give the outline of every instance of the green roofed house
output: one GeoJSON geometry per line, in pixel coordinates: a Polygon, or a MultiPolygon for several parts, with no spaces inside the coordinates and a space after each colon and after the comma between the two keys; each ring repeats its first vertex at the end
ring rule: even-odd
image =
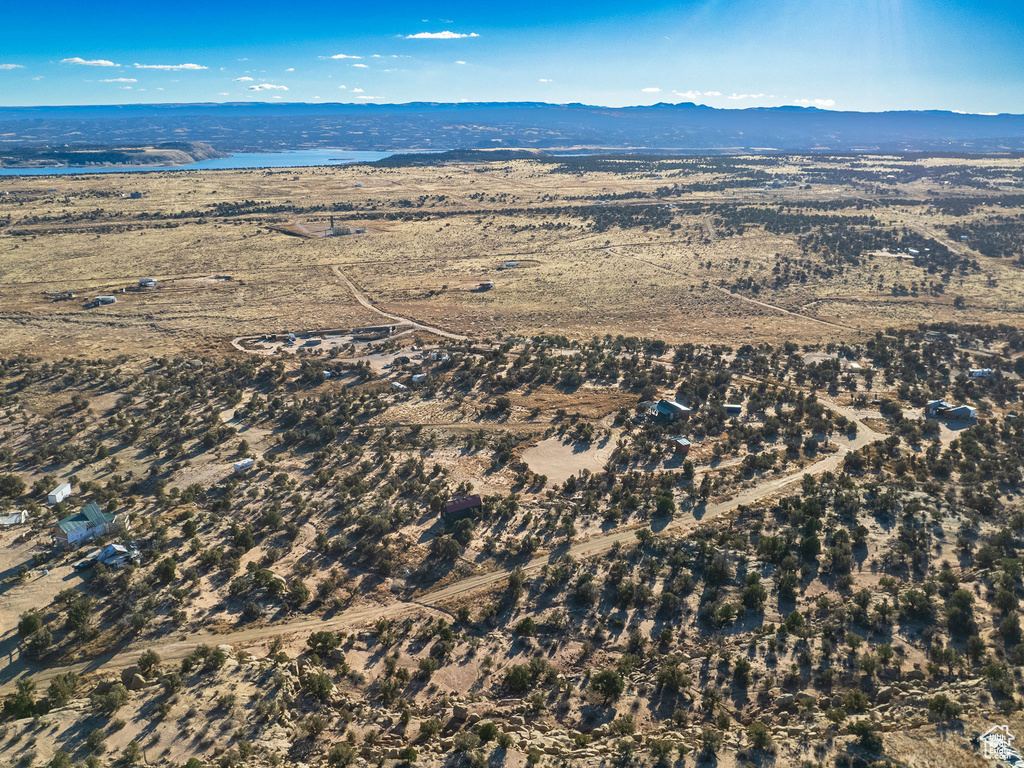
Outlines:
{"type": "Polygon", "coordinates": [[[61,520],[52,527],[52,537],[55,543],[66,548],[75,548],[86,542],[104,535],[112,528],[120,523],[127,527],[127,516],[102,512],[96,503],[90,503],[80,511],[61,520]]]}

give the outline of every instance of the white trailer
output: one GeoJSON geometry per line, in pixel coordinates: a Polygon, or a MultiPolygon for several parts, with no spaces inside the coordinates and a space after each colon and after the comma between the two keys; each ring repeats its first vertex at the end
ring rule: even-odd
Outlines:
{"type": "Polygon", "coordinates": [[[48,504],[53,505],[61,502],[71,494],[71,485],[68,483],[62,483],[47,495],[48,504]]]}

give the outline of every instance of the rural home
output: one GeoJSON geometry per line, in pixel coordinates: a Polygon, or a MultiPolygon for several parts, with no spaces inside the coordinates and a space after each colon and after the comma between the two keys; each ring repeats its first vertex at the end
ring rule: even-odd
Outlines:
{"type": "Polygon", "coordinates": [[[75,548],[83,543],[104,535],[117,524],[124,524],[127,528],[128,520],[127,515],[118,515],[102,512],[95,502],[89,504],[80,511],[61,520],[52,527],[51,534],[55,543],[66,548],[75,548]]]}
{"type": "Polygon", "coordinates": [[[967,420],[976,418],[976,408],[964,405],[958,406],[941,399],[929,401],[925,408],[925,416],[929,418],[938,418],[950,420],[967,420]]]}
{"type": "Polygon", "coordinates": [[[441,518],[445,523],[459,520],[468,517],[478,510],[482,509],[482,498],[475,494],[470,496],[454,498],[444,503],[441,513],[441,518]]]}
{"type": "Polygon", "coordinates": [[[666,418],[670,421],[686,421],[692,413],[692,409],[674,401],[662,399],[655,405],[654,410],[658,416],[666,418]]]}

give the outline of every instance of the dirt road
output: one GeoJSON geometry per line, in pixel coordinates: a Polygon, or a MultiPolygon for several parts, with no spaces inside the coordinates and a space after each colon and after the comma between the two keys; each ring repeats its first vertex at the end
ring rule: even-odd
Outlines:
{"type": "Polygon", "coordinates": [[[348,277],[338,265],[333,265],[332,269],[344,282],[350,290],[358,303],[365,308],[393,321],[408,324],[414,328],[446,338],[459,341],[469,340],[467,336],[443,330],[436,327],[423,324],[411,319],[383,311],[371,302],[365,295],[348,277]]]}
{"type": "MultiPolygon", "coordinates": [[[[311,632],[315,630],[349,630],[380,618],[434,610],[459,597],[493,588],[505,582],[512,571],[509,567],[465,578],[446,586],[416,597],[414,601],[399,600],[387,605],[360,605],[328,618],[313,617],[288,620],[275,624],[222,633],[194,633],[122,649],[89,661],[37,671],[29,670],[16,652],[0,661],[0,693],[11,692],[20,678],[31,677],[39,689],[44,688],[49,680],[68,671],[114,673],[135,663],[144,650],[153,649],[165,660],[180,660],[201,644],[243,646],[265,642],[271,638],[311,632]]],[[[838,471],[846,454],[885,437],[867,426],[854,409],[829,401],[826,405],[857,424],[857,436],[835,452],[800,470],[767,480],[728,499],[679,516],[665,526],[663,532],[684,533],[735,510],[741,505],[752,505],[800,483],[805,474],[815,475],[838,471]]],[[[609,532],[533,558],[521,567],[528,573],[535,573],[551,562],[567,554],[577,559],[602,555],[617,544],[634,541],[638,530],[647,524],[620,527],[609,532]]]]}
{"type": "Polygon", "coordinates": [[[860,329],[853,327],[826,320],[810,315],[791,310],[765,302],[751,298],[739,293],[734,293],[725,288],[717,286],[711,286],[716,290],[733,298],[787,315],[807,320],[827,326],[844,330],[860,332],[860,329]]]}

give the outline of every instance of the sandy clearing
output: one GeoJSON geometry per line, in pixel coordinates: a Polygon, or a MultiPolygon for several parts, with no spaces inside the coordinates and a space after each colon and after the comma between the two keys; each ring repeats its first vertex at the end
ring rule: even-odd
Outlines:
{"type": "Polygon", "coordinates": [[[523,452],[522,458],[534,473],[548,476],[549,484],[561,484],[571,475],[578,474],[581,470],[586,469],[593,473],[601,472],[615,448],[610,439],[586,445],[578,443],[568,443],[555,436],[544,440],[523,452]]]}

